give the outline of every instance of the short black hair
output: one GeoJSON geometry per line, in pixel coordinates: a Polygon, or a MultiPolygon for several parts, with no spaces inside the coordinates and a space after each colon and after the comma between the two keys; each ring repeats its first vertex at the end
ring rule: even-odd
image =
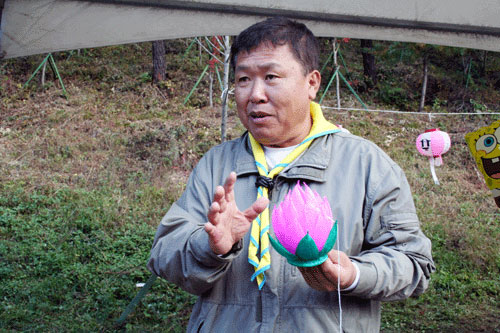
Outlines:
{"type": "Polygon", "coordinates": [[[295,58],[302,64],[305,74],[310,72],[319,68],[319,45],[317,39],[309,29],[303,24],[284,17],[272,17],[248,27],[237,36],[231,48],[231,64],[234,71],[237,59],[237,55],[241,52],[250,52],[259,46],[264,43],[268,43],[275,47],[288,44],[295,58]]]}

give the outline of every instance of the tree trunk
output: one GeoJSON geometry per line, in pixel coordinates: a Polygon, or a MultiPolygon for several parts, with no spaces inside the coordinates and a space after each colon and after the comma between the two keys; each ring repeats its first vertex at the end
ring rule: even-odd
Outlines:
{"type": "Polygon", "coordinates": [[[153,65],[153,82],[156,83],[163,81],[166,79],[165,49],[165,45],[163,39],[158,41],[152,41],[153,65]]]}
{"type": "Polygon", "coordinates": [[[212,70],[210,70],[209,75],[209,106],[212,107],[213,107],[213,74],[212,70]]]}
{"type": "Polygon", "coordinates": [[[376,69],[375,58],[373,54],[373,44],[372,40],[361,39],[361,52],[363,60],[363,66],[364,70],[365,80],[366,84],[370,87],[377,83],[377,74],[376,69]],[[366,80],[367,76],[370,80],[366,80]]]}
{"type": "Polygon", "coordinates": [[[4,0],[0,0],[0,25],[2,20],[2,15],[4,4],[4,0]]]}
{"type": "Polygon", "coordinates": [[[428,58],[427,54],[424,54],[423,63],[423,78],[422,87],[421,98],[419,108],[419,112],[422,112],[424,109],[426,93],[427,84],[428,76],[428,58]]]}
{"type": "Polygon", "coordinates": [[[227,109],[227,102],[229,91],[229,81],[230,49],[230,40],[229,36],[224,36],[224,69],[223,86],[222,103],[221,126],[221,142],[225,142],[226,138],[227,109]]]}
{"type": "Polygon", "coordinates": [[[340,95],[340,84],[338,70],[339,68],[337,59],[338,47],[337,40],[335,37],[333,40],[334,65],[336,76],[336,86],[337,106],[339,110],[341,108],[340,95]]]}
{"type": "MultiPolygon", "coordinates": [[[[4,0],[0,0],[0,27],[1,25],[2,19],[2,15],[4,4],[4,0]]],[[[2,60],[5,55],[5,51],[2,51],[0,54],[0,60],[2,60]]]]}
{"type": "Polygon", "coordinates": [[[486,74],[486,64],[488,51],[482,51],[481,63],[480,68],[480,74],[483,78],[486,74]]]}

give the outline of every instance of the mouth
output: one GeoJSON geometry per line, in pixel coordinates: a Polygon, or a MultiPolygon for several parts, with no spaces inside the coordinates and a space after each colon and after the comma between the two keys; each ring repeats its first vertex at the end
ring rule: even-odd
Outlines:
{"type": "Polygon", "coordinates": [[[482,161],[483,167],[485,171],[488,176],[494,179],[500,179],[500,157],[490,159],[482,158],[482,161]]]}
{"type": "Polygon", "coordinates": [[[250,111],[249,117],[255,120],[262,119],[270,116],[270,115],[264,112],[256,111],[252,111],[251,113],[250,111]]]}

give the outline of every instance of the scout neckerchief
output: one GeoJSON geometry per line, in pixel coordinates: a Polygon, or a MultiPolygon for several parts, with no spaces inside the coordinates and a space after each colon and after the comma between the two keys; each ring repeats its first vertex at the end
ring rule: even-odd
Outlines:
{"type": "MultiPolygon", "coordinates": [[[[315,138],[340,131],[340,129],[325,119],[318,103],[310,102],[310,111],[313,123],[309,134],[303,141],[278,164],[270,171],[267,170],[267,164],[262,146],[256,141],[249,132],[249,136],[256,165],[260,176],[256,184],[258,188],[257,198],[264,197],[268,198],[268,187],[271,187],[273,178],[292,162],[307,149],[315,138]]],[[[271,258],[269,251],[269,240],[268,236],[270,219],[269,208],[267,208],[252,222],[248,254],[248,260],[250,264],[254,266],[255,273],[250,277],[252,282],[256,277],[259,290],[262,288],[266,280],[264,272],[270,268],[271,258]],[[260,249],[260,260],[259,257],[259,247],[260,249]]]]}

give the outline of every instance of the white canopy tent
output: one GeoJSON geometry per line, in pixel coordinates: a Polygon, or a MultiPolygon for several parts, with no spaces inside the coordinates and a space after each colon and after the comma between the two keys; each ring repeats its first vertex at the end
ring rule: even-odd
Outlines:
{"type": "Polygon", "coordinates": [[[270,16],[283,15],[302,21],[318,36],[329,36],[415,42],[489,50],[500,52],[500,1],[496,0],[357,0],[310,0],[141,0],[0,0],[1,15],[0,44],[0,54],[4,59],[57,51],[156,40],[209,35],[235,35],[253,23],[270,16]]]}

